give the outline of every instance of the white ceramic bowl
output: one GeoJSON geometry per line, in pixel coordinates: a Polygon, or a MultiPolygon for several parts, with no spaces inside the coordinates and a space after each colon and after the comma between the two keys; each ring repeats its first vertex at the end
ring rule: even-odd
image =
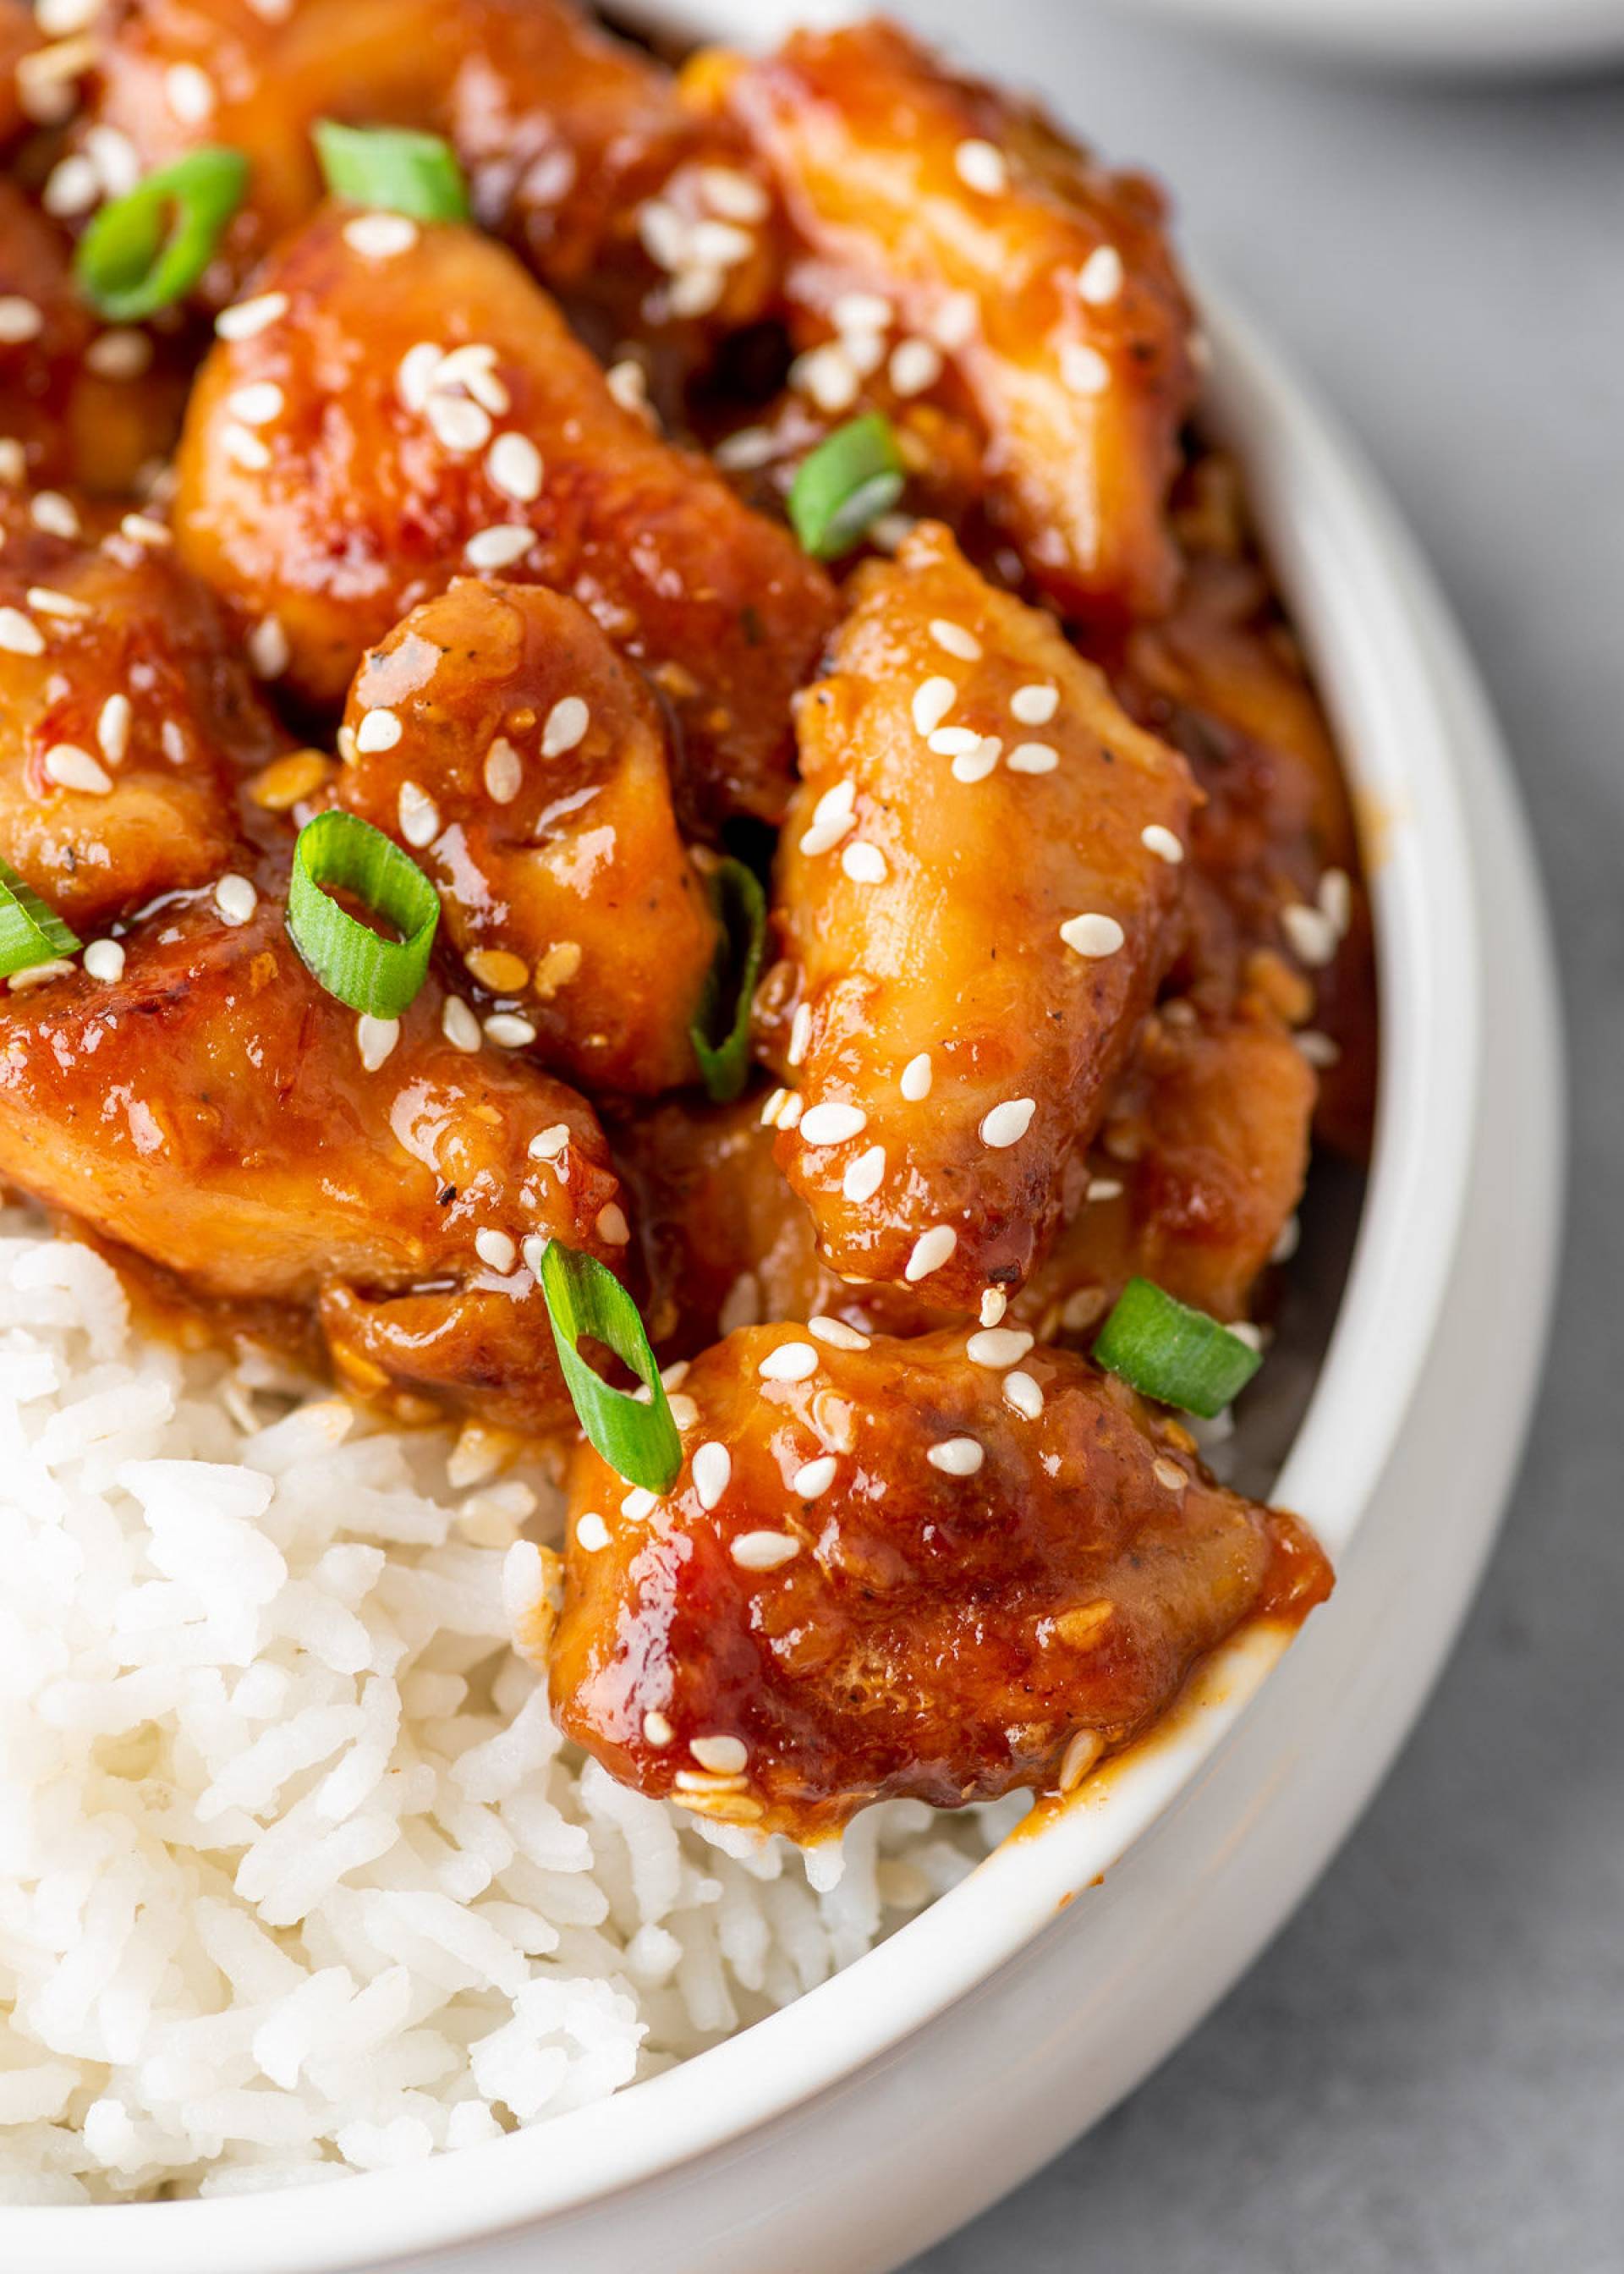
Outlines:
{"type": "Polygon", "coordinates": [[[1199,26],[1259,36],[1366,62],[1445,72],[1536,72],[1594,67],[1624,56],[1624,0],[1113,0],[1122,13],[1169,14],[1199,26]]]}
{"type": "Polygon", "coordinates": [[[1320,676],[1369,830],[1383,999],[1382,1076],[1377,1157],[1348,1287],[1314,1396],[1275,1489],[1312,1523],[1339,1563],[1339,1586],[1243,1726],[1236,1727],[1277,1653],[1267,1638],[1247,1638],[1214,1661],[1189,1708],[1039,1835],[1019,1837],[883,1946],[780,2014],[674,2072],[538,2130],[420,2166],[258,2196],[149,2205],[0,2211],[0,2267],[54,2274],[312,2274],[411,2262],[488,2274],[615,2274],[648,2261],[667,2274],[757,2274],[768,2264],[853,2274],[886,2268],[991,2198],[1103,2111],[1179,2038],[1274,1931],[1357,1813],[1411,1721],[1456,1626],[1493,1527],[1537,1371],[1555,1239],[1560,1161],[1556,1014],[1537,891],[1492,728],[1441,607],[1372,478],[1251,329],[1209,294],[1214,423],[1242,451],[1281,580],[1320,676]],[[1495,1400],[1486,1414],[1479,1387],[1492,1352],[1495,1400]]]}

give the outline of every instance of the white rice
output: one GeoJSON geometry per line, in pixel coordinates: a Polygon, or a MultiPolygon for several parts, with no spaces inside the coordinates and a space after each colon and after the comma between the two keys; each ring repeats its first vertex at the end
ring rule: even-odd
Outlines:
{"type": "Polygon", "coordinates": [[[273,1368],[184,1353],[132,1330],[119,1279],[95,1254],[0,1211],[0,2202],[66,2202],[264,2187],[394,2165],[539,2123],[671,2065],[818,1983],[965,1874],[1019,1810],[946,1819],[906,1802],[868,1811],[850,1831],[837,1884],[814,1888],[801,1856],[623,1790],[558,1736],[534,1675],[508,1647],[502,1565],[518,1539],[557,1532],[558,1504],[533,1476],[454,1490],[447,1434],[380,1431],[339,1397],[280,1394],[273,1368]]]}

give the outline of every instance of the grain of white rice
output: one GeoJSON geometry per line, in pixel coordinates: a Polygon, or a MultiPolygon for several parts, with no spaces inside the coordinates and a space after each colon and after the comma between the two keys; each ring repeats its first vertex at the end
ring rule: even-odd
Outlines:
{"type": "Polygon", "coordinates": [[[964,1875],[1012,1818],[1008,1808],[946,1820],[912,1803],[868,1811],[847,1833],[842,1864],[654,1802],[617,1785],[556,1732],[534,1673],[510,1651],[504,1555],[527,1510],[535,1538],[557,1539],[561,1512],[538,1475],[458,1495],[446,1477],[452,1433],[391,1434],[252,1351],[235,1367],[137,1335],[117,1277],[98,1256],[13,1209],[0,1219],[0,2202],[68,2202],[265,2187],[395,2165],[540,2122],[658,2072],[816,1984],[964,1875]]]}

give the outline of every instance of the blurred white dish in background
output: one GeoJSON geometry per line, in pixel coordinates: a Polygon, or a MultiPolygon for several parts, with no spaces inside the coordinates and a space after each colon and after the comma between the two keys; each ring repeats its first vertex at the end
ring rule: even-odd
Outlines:
{"type": "Polygon", "coordinates": [[[1624,0],[1109,0],[1124,15],[1169,16],[1194,26],[1265,37],[1372,63],[1450,71],[1527,72],[1596,66],[1624,57],[1624,0]]]}

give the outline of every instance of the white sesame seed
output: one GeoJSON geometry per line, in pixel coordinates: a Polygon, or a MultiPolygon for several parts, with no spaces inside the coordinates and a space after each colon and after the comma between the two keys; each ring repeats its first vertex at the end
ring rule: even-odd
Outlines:
{"type": "Polygon", "coordinates": [[[756,248],[756,238],[747,230],[724,219],[703,219],[692,225],[688,248],[690,263],[701,268],[726,270],[749,259],[756,248]]]}
{"type": "Polygon", "coordinates": [[[834,1101],[816,1104],[805,1110],[801,1117],[800,1132],[803,1142],[813,1147],[832,1146],[845,1142],[860,1134],[867,1126],[867,1113],[862,1108],[846,1102],[834,1101]]]}
{"type": "Polygon", "coordinates": [[[87,944],[82,958],[83,968],[91,978],[104,983],[113,983],[122,977],[125,966],[125,951],[121,943],[109,938],[102,938],[87,944]]]}
{"type": "Polygon", "coordinates": [[[894,313],[891,302],[881,294],[861,290],[851,290],[838,296],[830,307],[830,318],[836,329],[842,333],[865,333],[885,330],[891,324],[894,313]]]}
{"type": "Polygon", "coordinates": [[[96,731],[98,745],[109,764],[118,764],[127,754],[132,715],[129,697],[121,691],[107,697],[99,713],[96,731]]]}
{"type": "Polygon", "coordinates": [[[269,681],[281,676],[287,670],[290,659],[290,644],[279,619],[274,615],[267,615],[254,627],[247,644],[250,665],[258,677],[269,681]]]}
{"type": "Polygon", "coordinates": [[[834,1480],[837,1472],[837,1462],[832,1455],[824,1455],[808,1462],[796,1471],[791,1480],[791,1488],[797,1497],[807,1502],[815,1501],[826,1492],[834,1480]]]}
{"type": "Polygon", "coordinates": [[[760,1529],[735,1536],[729,1549],[732,1560],[742,1569],[759,1571],[772,1570],[794,1559],[800,1554],[800,1542],[790,1534],[760,1529]]]}
{"type": "Polygon", "coordinates": [[[861,391],[861,375],[843,343],[830,341],[798,357],[790,367],[789,382],[796,390],[808,395],[817,407],[832,416],[851,407],[861,391]]]}
{"type": "Polygon", "coordinates": [[[390,212],[370,212],[355,216],[345,224],[342,234],[349,247],[366,260],[388,260],[410,250],[417,244],[419,233],[416,223],[408,216],[390,212]]]}
{"type": "Polygon", "coordinates": [[[1064,1794],[1070,1794],[1083,1782],[1105,1750],[1105,1740],[1096,1729],[1085,1728],[1078,1730],[1068,1743],[1062,1758],[1058,1777],[1059,1790],[1064,1794]]]}
{"type": "Polygon", "coordinates": [[[674,1739],[674,1730],[668,1717],[657,1710],[650,1710],[643,1714],[642,1729],[644,1741],[651,1747],[660,1749],[669,1745],[674,1739]]]}
{"type": "Polygon", "coordinates": [[[446,1040],[462,1053],[471,1055],[478,1051],[482,1045],[482,1035],[478,1021],[470,1005],[459,997],[450,996],[446,998],[441,1012],[441,1029],[446,1040]]]}
{"type": "Polygon", "coordinates": [[[244,471],[259,472],[268,468],[272,463],[270,448],[256,433],[238,422],[228,420],[221,430],[220,442],[222,452],[230,462],[244,471]]]}
{"type": "Polygon", "coordinates": [[[517,1258],[515,1241],[507,1233],[498,1229],[484,1228],[476,1234],[475,1247],[479,1259],[490,1268],[504,1275],[513,1271],[517,1258]]]}
{"type": "Polygon", "coordinates": [[[216,907],[226,922],[235,927],[246,923],[252,917],[258,904],[258,895],[252,880],[239,874],[229,873],[219,879],[214,889],[214,897],[216,907]]]}
{"type": "Polygon", "coordinates": [[[1155,856],[1169,865],[1178,865],[1184,858],[1184,847],[1173,831],[1160,824],[1149,824],[1141,831],[1141,843],[1155,856]]]}
{"type": "Polygon", "coordinates": [[[112,792],[112,779],[95,757],[78,745],[64,742],[50,746],[43,758],[43,770],[47,777],[66,789],[102,796],[112,792]]]}
{"type": "Polygon", "coordinates": [[[972,662],[981,659],[983,651],[978,637],[966,628],[950,620],[936,617],[931,621],[929,628],[931,639],[945,651],[959,659],[972,662]]]}
{"type": "Polygon", "coordinates": [[[401,786],[397,803],[398,822],[401,833],[409,845],[418,849],[427,847],[439,833],[440,823],[439,809],[433,800],[415,781],[406,780],[401,786]]]}
{"type": "Polygon", "coordinates": [[[957,147],[954,156],[955,169],[960,180],[974,192],[991,196],[1002,194],[1008,188],[1008,167],[1003,150],[984,138],[974,137],[963,139],[957,147]]]}
{"type": "Polygon", "coordinates": [[[797,1067],[804,1061],[810,1043],[812,1014],[810,1005],[803,1002],[798,1005],[793,1017],[786,1056],[788,1065],[793,1068],[797,1067]]]}
{"type": "Polygon", "coordinates": [[[498,737],[488,749],[483,770],[485,789],[493,801],[500,805],[511,802],[516,796],[522,785],[523,772],[520,753],[507,737],[498,737]]]}
{"type": "Polygon", "coordinates": [[[470,567],[484,574],[496,573],[512,565],[530,550],[535,541],[535,532],[524,524],[499,524],[475,532],[465,544],[465,558],[470,567]]]}
{"type": "Polygon", "coordinates": [[[763,1103],[760,1114],[758,1126],[768,1128],[776,1127],[779,1112],[790,1095],[787,1088],[780,1086],[774,1088],[763,1103]]]}
{"type": "Polygon", "coordinates": [[[1105,1290],[1097,1286],[1079,1288],[1066,1298],[1062,1308],[1061,1323],[1070,1332],[1084,1331],[1101,1318],[1106,1307],[1105,1290]]]}
{"type": "Polygon", "coordinates": [[[521,503],[530,503],[539,495],[543,484],[544,468],[541,455],[534,442],[523,434],[509,432],[499,435],[489,448],[485,463],[487,477],[495,487],[521,503]]]}
{"type": "Polygon", "coordinates": [[[1004,1370],[1012,1367],[1032,1349],[1035,1338],[1031,1332],[1020,1329],[996,1328],[982,1329],[971,1335],[966,1341],[966,1355],[974,1364],[993,1370],[1004,1370]]]}
{"type": "Polygon", "coordinates": [[[957,290],[946,294],[936,309],[931,327],[934,336],[942,348],[951,353],[966,345],[979,328],[980,311],[974,296],[967,290],[957,290]]]}
{"type": "Polygon", "coordinates": [[[567,1150],[570,1141],[570,1130],[567,1125],[559,1123],[544,1129],[530,1140],[527,1149],[531,1157],[551,1162],[556,1159],[567,1150]]]}
{"type": "Polygon", "coordinates": [[[1065,385],[1079,395],[1092,397],[1106,393],[1111,383],[1111,369],[1105,358],[1091,345],[1079,341],[1065,341],[1060,350],[1061,373],[1065,385]]]}
{"type": "Polygon", "coordinates": [[[808,1331],[816,1339],[831,1347],[850,1352],[868,1349],[870,1345],[870,1337],[844,1321],[819,1314],[808,1321],[808,1331]]]}
{"type": "Polygon", "coordinates": [[[692,1470],[695,1490],[702,1508],[708,1511],[715,1509],[727,1487],[732,1473],[731,1457],[726,1447],[714,1439],[700,1444],[693,1456],[692,1470]]]}
{"type": "Polygon", "coordinates": [[[142,376],[151,366],[154,352],[151,336],[140,330],[117,328],[103,333],[89,344],[85,355],[86,366],[98,376],[115,380],[130,380],[142,376]]]}
{"type": "Polygon", "coordinates": [[[1346,934],[1351,920],[1352,907],[1352,882],[1345,870],[1334,867],[1325,870],[1320,878],[1316,896],[1319,907],[1339,937],[1346,934]]]}
{"type": "Polygon", "coordinates": [[[433,342],[418,342],[405,353],[396,368],[395,389],[403,405],[415,413],[422,413],[435,388],[443,359],[443,350],[433,342]]]}
{"type": "Polygon", "coordinates": [[[966,1435],[942,1441],[928,1449],[926,1457],[929,1464],[943,1473],[955,1477],[969,1477],[978,1472],[984,1463],[984,1449],[978,1441],[966,1435]]]}
{"type": "Polygon", "coordinates": [[[921,1053],[908,1062],[902,1072],[899,1085],[903,1098],[911,1103],[921,1102],[929,1096],[933,1079],[932,1061],[929,1054],[921,1053]]]}
{"type": "Polygon", "coordinates": [[[1158,1482],[1169,1491],[1181,1492],[1186,1489],[1190,1481],[1189,1473],[1177,1463],[1166,1458],[1159,1458],[1153,1463],[1153,1474],[1158,1482]]]}
{"type": "Polygon", "coordinates": [[[376,753],[388,750],[400,743],[403,731],[401,720],[395,712],[386,707],[380,707],[365,712],[355,732],[355,748],[360,753],[376,753]]]}
{"type": "Polygon", "coordinates": [[[1341,1049],[1331,1037],[1320,1031],[1306,1028],[1298,1031],[1293,1038],[1300,1054],[1311,1066],[1323,1070],[1335,1065],[1341,1058],[1341,1049]]]}
{"type": "Polygon", "coordinates": [[[720,267],[699,265],[683,269],[674,275],[669,291],[669,305],[672,314],[679,318],[696,318],[709,312],[719,302],[726,286],[725,272],[720,267]]]}
{"type": "Polygon", "coordinates": [[[1109,915],[1097,913],[1085,913],[1071,918],[1060,926],[1060,936],[1066,945],[1081,956],[1090,959],[1103,958],[1117,953],[1124,945],[1125,935],[1121,923],[1109,915]]]}
{"type": "Polygon", "coordinates": [[[1121,1179],[1106,1176],[1091,1177],[1086,1186],[1085,1197],[1088,1204],[1106,1203],[1121,1197],[1126,1188],[1121,1179]]]}
{"type": "Polygon", "coordinates": [[[553,704],[545,725],[541,744],[541,756],[549,759],[563,754],[578,745],[585,736],[590,720],[588,704],[580,697],[569,696],[553,704]]]}
{"type": "Polygon", "coordinates": [[[717,464],[726,471],[751,471],[769,463],[778,455],[779,446],[778,439],[770,429],[757,425],[740,428],[719,440],[712,455],[717,464]]]}
{"type": "Polygon", "coordinates": [[[1011,771],[1018,773],[1041,775],[1055,771],[1058,764],[1058,754],[1052,746],[1027,741],[1020,744],[1009,755],[1008,764],[1011,771]]]}
{"type": "Polygon", "coordinates": [[[1035,1100],[1028,1096],[1002,1102],[985,1115],[980,1125],[979,1134],[983,1144],[993,1149],[1007,1149],[1026,1135],[1035,1111],[1035,1100]]]}
{"type": "Polygon", "coordinates": [[[930,733],[927,739],[928,747],[933,754],[951,758],[968,755],[979,749],[982,738],[974,729],[957,726],[943,726],[930,733]]]}
{"type": "Polygon", "coordinates": [[[696,1737],[690,1742],[688,1751],[703,1768],[717,1775],[735,1776],[744,1773],[748,1760],[748,1748],[737,1736],[716,1735],[696,1737]]]}
{"type": "Polygon", "coordinates": [[[861,884],[874,885],[883,883],[889,873],[884,856],[879,847],[867,840],[859,840],[846,845],[841,855],[840,865],[846,878],[861,884]]]}
{"type": "Polygon", "coordinates": [[[815,809],[812,822],[799,841],[799,849],[804,856],[816,857],[834,848],[855,825],[854,786],[848,779],[838,783],[820,798],[815,809]]]}
{"type": "Polygon", "coordinates": [[[1008,1304],[1007,1293],[1003,1288],[989,1285],[982,1291],[979,1308],[979,1317],[981,1327],[990,1329],[997,1326],[1004,1315],[1008,1304]]]}
{"type": "Polygon", "coordinates": [[[774,1347],[759,1363],[757,1371],[762,1379],[789,1383],[804,1381],[816,1372],[820,1363],[817,1352],[810,1343],[793,1341],[774,1347]]]}
{"type": "Polygon", "coordinates": [[[369,1073],[377,1071],[385,1062],[395,1048],[399,1037],[399,1020],[395,1019],[382,1019],[364,1013],[357,1019],[356,1030],[357,1050],[365,1069],[369,1073]]]}
{"type": "Polygon", "coordinates": [[[43,329],[44,322],[42,312],[36,303],[20,295],[0,295],[0,345],[22,345],[38,337],[43,329]]]}
{"type": "Polygon", "coordinates": [[[929,738],[938,729],[958,697],[954,681],[944,675],[934,675],[924,680],[914,692],[911,707],[913,721],[917,733],[929,738]]]}
{"type": "Polygon", "coordinates": [[[893,349],[888,363],[888,374],[891,387],[899,398],[909,399],[934,387],[941,377],[944,361],[938,347],[928,339],[915,336],[904,339],[893,349]]]}
{"type": "MultiPolygon", "coordinates": [[[[650,1488],[635,1487],[624,1495],[620,1504],[621,1516],[633,1522],[643,1522],[658,1503],[658,1495],[650,1488]]],[[[643,1394],[646,1398],[649,1395],[645,1389],[643,1394]]]]}
{"type": "Polygon", "coordinates": [[[1034,1419],[1041,1414],[1044,1403],[1042,1389],[1032,1375],[1023,1371],[1017,1371],[1006,1374],[1002,1386],[1004,1401],[1026,1418],[1034,1419]]]}
{"type": "Polygon", "coordinates": [[[575,1529],[575,1543],[583,1551],[590,1554],[599,1553],[610,1545],[610,1534],[603,1516],[598,1511],[587,1511],[577,1519],[575,1529]]]}
{"type": "Polygon", "coordinates": [[[886,1165],[886,1156],[883,1147],[876,1145],[865,1150],[846,1170],[842,1182],[843,1193],[847,1201],[861,1205],[873,1197],[883,1179],[886,1165]]]}
{"type": "Polygon", "coordinates": [[[28,605],[37,613],[61,619],[77,620],[87,617],[91,613],[87,604],[66,593],[50,587],[34,585],[27,588],[26,595],[28,605]]]}
{"type": "Polygon", "coordinates": [[[490,416],[480,403],[462,396],[432,392],[425,404],[425,416],[443,448],[457,455],[469,455],[482,449],[490,439],[492,426],[490,416]]]}
{"type": "Polygon", "coordinates": [[[285,400],[282,388],[272,380],[247,384],[230,392],[226,398],[226,409],[236,418],[251,427],[271,423],[281,415],[285,406],[285,400]]]}
{"type": "Polygon", "coordinates": [[[1001,740],[994,736],[979,738],[974,749],[956,756],[951,762],[951,771],[954,779],[961,783],[973,784],[983,779],[995,770],[1002,755],[1003,746],[1001,740]]]}
{"type": "Polygon", "coordinates": [[[643,364],[632,357],[625,357],[607,368],[604,373],[605,388],[621,410],[649,420],[650,417],[648,393],[648,377],[643,364]]]}
{"type": "Polygon", "coordinates": [[[958,1234],[951,1226],[936,1225],[920,1235],[912,1250],[905,1269],[905,1278],[910,1284],[921,1280],[943,1267],[951,1258],[958,1245],[958,1234]]]}
{"type": "Polygon", "coordinates": [[[1120,296],[1124,282],[1124,268],[1121,255],[1113,245],[1101,245],[1094,251],[1083,263],[1078,273],[1078,290],[1085,304],[1095,306],[1108,305],[1120,296]]]}
{"type": "Polygon", "coordinates": [[[246,340],[268,328],[287,314],[289,304],[286,293],[273,290],[242,301],[221,312],[214,324],[217,335],[229,342],[246,340]]]}
{"type": "Polygon", "coordinates": [[[26,472],[26,454],[22,443],[12,437],[0,437],[0,485],[15,486],[22,484],[26,472]]]}
{"type": "Polygon", "coordinates": [[[748,224],[763,221],[770,210],[770,200],[764,187],[754,177],[732,167],[709,165],[699,168],[696,179],[701,197],[710,210],[728,219],[748,224]]]}
{"type": "Polygon", "coordinates": [[[7,983],[10,991],[20,993],[71,974],[74,968],[71,961],[64,959],[53,959],[18,970],[11,975],[7,983]]]}
{"type": "Polygon", "coordinates": [[[781,1131],[791,1131],[798,1126],[803,1111],[804,1101],[800,1091],[790,1091],[779,1111],[777,1126],[781,1131]]]}
{"type": "Polygon", "coordinates": [[[624,1211],[617,1202],[611,1201],[600,1208],[595,1219],[596,1228],[601,1239],[608,1245],[622,1246],[629,1243],[630,1234],[629,1226],[624,1211]]]}
{"type": "Polygon", "coordinates": [[[81,535],[81,526],[78,512],[71,501],[60,493],[53,490],[41,490],[30,501],[29,516],[33,525],[47,534],[71,540],[81,535]]]}
{"type": "Polygon", "coordinates": [[[46,212],[57,218],[69,219],[86,214],[101,201],[103,185],[94,162],[85,153],[71,153],[58,162],[46,179],[40,199],[46,212]]]}
{"type": "Polygon", "coordinates": [[[206,72],[194,63],[177,62],[164,72],[164,90],[169,107],[177,119],[186,124],[199,124],[212,114],[215,102],[214,87],[206,72]]]}
{"type": "Polygon", "coordinates": [[[34,16],[38,29],[49,39],[64,39],[87,29],[100,11],[103,0],[35,0],[34,16]]]}
{"type": "Polygon", "coordinates": [[[1311,968],[1323,968],[1335,960],[1338,942],[1335,926],[1320,908],[1304,904],[1289,904],[1280,910],[1280,925],[1296,958],[1311,968]]]}
{"type": "Polygon", "coordinates": [[[1263,1345],[1263,1331],[1254,1321],[1237,1320],[1226,1322],[1226,1331],[1255,1352],[1261,1352],[1263,1345]]]}
{"type": "Polygon", "coordinates": [[[1053,684],[1032,683],[1019,688],[1011,698],[1010,707],[1012,715],[1021,725],[1043,726],[1054,717],[1059,704],[1059,691],[1053,684]]]}
{"type": "Polygon", "coordinates": [[[163,546],[172,543],[172,533],[164,524],[145,515],[132,512],[122,516],[119,524],[121,533],[131,542],[148,546],[163,546]]]}

